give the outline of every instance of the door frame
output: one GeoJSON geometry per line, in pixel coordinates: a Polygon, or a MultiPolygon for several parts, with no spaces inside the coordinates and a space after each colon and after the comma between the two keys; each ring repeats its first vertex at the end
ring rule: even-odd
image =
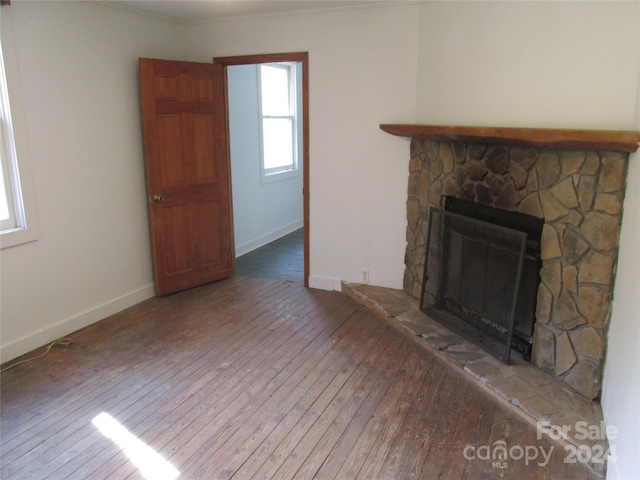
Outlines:
{"type": "MultiPolygon", "coordinates": [[[[262,54],[238,56],[218,57],[213,59],[213,63],[223,67],[224,111],[225,128],[229,139],[229,108],[227,67],[232,66],[284,62],[300,62],[302,66],[302,94],[303,112],[302,116],[303,134],[303,221],[304,247],[304,287],[309,289],[310,263],[310,231],[309,214],[310,208],[309,171],[309,83],[308,52],[292,52],[288,53],[262,54]]],[[[229,141],[226,152],[228,164],[231,165],[229,141]]]]}

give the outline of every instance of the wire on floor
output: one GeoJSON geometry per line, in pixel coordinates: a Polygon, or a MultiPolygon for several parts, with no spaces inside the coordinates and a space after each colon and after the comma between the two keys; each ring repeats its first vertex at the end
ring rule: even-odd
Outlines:
{"type": "Polygon", "coordinates": [[[50,343],[49,345],[45,347],[45,351],[41,354],[37,356],[25,359],[10,365],[0,370],[0,373],[4,372],[21,364],[29,362],[43,357],[48,354],[51,349],[55,346],[65,348],[67,348],[73,344],[73,340],[68,337],[62,337],[50,343]]]}

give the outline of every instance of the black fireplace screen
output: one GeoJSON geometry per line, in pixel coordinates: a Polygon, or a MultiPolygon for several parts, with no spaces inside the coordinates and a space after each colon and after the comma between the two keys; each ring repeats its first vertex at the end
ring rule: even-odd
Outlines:
{"type": "MultiPolygon", "coordinates": [[[[439,208],[432,208],[430,212],[427,237],[422,293],[420,301],[420,309],[453,331],[476,344],[504,362],[508,364],[515,332],[520,337],[532,334],[533,319],[524,320],[530,324],[520,329],[517,320],[517,311],[522,309],[519,292],[523,281],[523,272],[526,268],[525,258],[528,236],[525,232],[439,208]]],[[[525,309],[535,309],[535,305],[525,305],[525,309]]],[[[523,283],[527,289],[531,290],[527,280],[523,283]]],[[[535,295],[536,284],[533,289],[535,295]]]]}

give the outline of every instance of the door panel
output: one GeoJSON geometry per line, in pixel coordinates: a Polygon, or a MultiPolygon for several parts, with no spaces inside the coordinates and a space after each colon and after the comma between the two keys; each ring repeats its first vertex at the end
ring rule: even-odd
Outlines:
{"type": "Polygon", "coordinates": [[[221,211],[223,205],[216,201],[199,202],[194,207],[194,218],[198,218],[197,226],[194,230],[195,235],[194,242],[198,244],[199,248],[197,250],[199,256],[198,263],[205,268],[214,268],[225,260],[222,254],[223,250],[220,245],[219,238],[213,234],[219,230],[221,226],[216,223],[216,220],[224,217],[221,211]]]}
{"type": "Polygon", "coordinates": [[[200,182],[220,181],[219,174],[221,173],[212,162],[207,161],[215,147],[213,144],[213,140],[212,136],[206,133],[213,131],[215,125],[211,116],[201,115],[194,115],[191,119],[190,129],[193,141],[190,145],[189,157],[195,159],[192,165],[196,168],[193,172],[194,179],[200,182]]]}
{"type": "Polygon", "coordinates": [[[181,205],[168,206],[163,209],[162,216],[162,221],[157,223],[158,229],[162,231],[162,239],[159,245],[163,252],[165,257],[165,269],[166,275],[170,277],[188,272],[191,266],[191,260],[190,255],[191,249],[190,244],[182,241],[182,237],[185,232],[189,231],[189,207],[186,203],[181,205]]]}
{"type": "Polygon", "coordinates": [[[156,294],[162,295],[234,275],[235,266],[231,204],[230,169],[228,154],[222,69],[211,64],[204,64],[147,59],[139,59],[141,95],[149,206],[156,294]]]}
{"type": "Polygon", "coordinates": [[[174,185],[183,185],[187,180],[187,175],[183,161],[184,157],[182,152],[183,146],[181,143],[175,141],[176,136],[183,137],[182,127],[182,123],[180,115],[157,115],[156,119],[157,125],[157,162],[159,170],[156,172],[159,176],[158,180],[163,187],[174,185]]]}

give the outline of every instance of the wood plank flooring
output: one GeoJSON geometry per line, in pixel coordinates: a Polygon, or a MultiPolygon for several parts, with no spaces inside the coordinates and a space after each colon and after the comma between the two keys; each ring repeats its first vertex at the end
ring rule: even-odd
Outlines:
{"type": "MultiPolygon", "coordinates": [[[[70,335],[75,343],[66,348],[53,347],[46,356],[14,367],[1,374],[1,479],[110,479],[177,478],[169,474],[176,468],[180,479],[325,479],[486,478],[535,479],[596,478],[580,465],[565,464],[562,448],[537,437],[534,429],[445,365],[413,341],[346,296],[339,293],[304,289],[300,283],[251,277],[237,277],[162,298],[151,299],[70,335]],[[130,458],[131,451],[91,422],[107,413],[135,439],[164,458],[170,465],[153,460],[164,476],[154,476],[130,458]],[[494,460],[464,459],[465,447],[493,446],[502,441],[510,447],[555,448],[547,465],[511,458],[498,467],[494,460]]],[[[41,348],[24,357],[43,353],[41,348]]]]}
{"type": "Polygon", "coordinates": [[[299,229],[270,243],[237,258],[236,265],[237,272],[242,275],[285,280],[300,282],[304,282],[304,236],[303,229],[299,229]]]}

